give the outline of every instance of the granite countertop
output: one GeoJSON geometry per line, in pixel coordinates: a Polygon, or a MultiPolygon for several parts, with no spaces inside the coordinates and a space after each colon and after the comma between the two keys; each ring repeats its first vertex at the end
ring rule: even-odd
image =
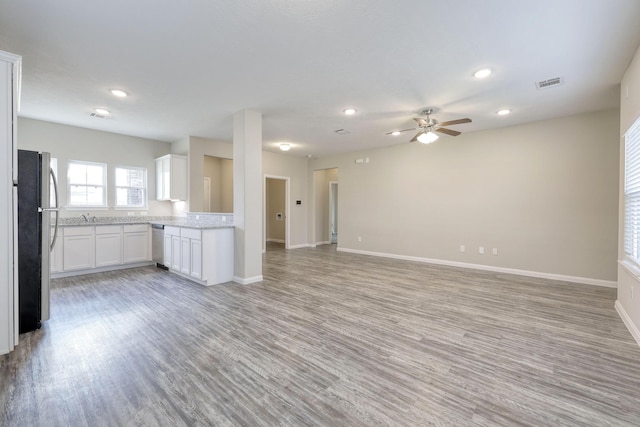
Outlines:
{"type": "Polygon", "coordinates": [[[150,221],[151,224],[161,224],[167,226],[171,226],[187,228],[200,229],[211,229],[228,228],[232,228],[235,226],[231,224],[214,224],[200,223],[191,221],[183,220],[172,220],[170,221],[150,221]]]}
{"type": "Polygon", "coordinates": [[[173,217],[169,216],[163,217],[152,216],[146,217],[142,216],[134,217],[97,217],[91,216],[89,221],[84,221],[83,217],[63,218],[60,219],[59,227],[75,227],[121,225],[152,224],[161,224],[167,226],[172,226],[199,229],[233,228],[234,226],[231,221],[233,220],[233,216],[229,214],[218,215],[216,214],[205,215],[199,214],[198,216],[192,215],[185,217],[173,217]],[[225,221],[220,221],[218,217],[222,217],[225,221]]]}

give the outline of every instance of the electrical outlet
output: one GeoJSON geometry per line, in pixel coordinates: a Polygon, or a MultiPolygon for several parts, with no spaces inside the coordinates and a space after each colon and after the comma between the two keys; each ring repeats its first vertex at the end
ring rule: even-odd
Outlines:
{"type": "Polygon", "coordinates": [[[464,251],[466,250],[464,245],[460,245],[459,249],[461,253],[462,252],[466,252],[464,251]]]}
{"type": "Polygon", "coordinates": [[[146,211],[141,211],[140,214],[142,216],[147,216],[148,214],[148,212],[146,211]]]}
{"type": "Polygon", "coordinates": [[[495,256],[499,255],[498,254],[498,250],[497,248],[493,248],[492,250],[492,254],[495,256]]]}
{"type": "Polygon", "coordinates": [[[485,252],[485,248],[483,247],[479,247],[478,251],[480,255],[481,254],[484,254],[485,252]]]}
{"type": "Polygon", "coordinates": [[[127,215],[130,216],[135,216],[135,212],[127,212],[127,215]]]}
{"type": "Polygon", "coordinates": [[[360,236],[358,236],[357,240],[359,241],[357,242],[362,242],[362,237],[360,236]]]}

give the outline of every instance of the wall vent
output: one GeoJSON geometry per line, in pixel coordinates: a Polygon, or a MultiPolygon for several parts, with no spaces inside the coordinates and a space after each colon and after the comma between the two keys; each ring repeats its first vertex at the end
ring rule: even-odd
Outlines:
{"type": "Polygon", "coordinates": [[[344,129],[338,129],[333,132],[339,135],[345,135],[350,134],[350,132],[344,129]]]}
{"type": "Polygon", "coordinates": [[[557,77],[549,79],[540,81],[539,81],[535,83],[537,89],[544,89],[557,86],[562,84],[563,82],[563,78],[561,77],[557,77]]]}
{"type": "Polygon", "coordinates": [[[105,115],[101,115],[97,113],[94,112],[89,114],[91,118],[92,117],[98,118],[102,119],[105,119],[106,117],[105,115]]]}

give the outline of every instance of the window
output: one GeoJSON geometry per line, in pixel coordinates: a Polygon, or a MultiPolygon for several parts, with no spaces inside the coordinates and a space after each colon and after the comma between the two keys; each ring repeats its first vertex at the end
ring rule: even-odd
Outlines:
{"type": "Polygon", "coordinates": [[[70,160],[68,163],[67,182],[68,194],[68,207],[81,207],[106,208],[106,164],[70,160]]]}
{"type": "Polygon", "coordinates": [[[116,207],[137,208],[145,208],[147,205],[147,172],[146,168],[130,167],[116,167],[115,171],[116,179],[116,207]]]}
{"type": "Polygon", "coordinates": [[[624,219],[624,248],[626,256],[636,263],[640,265],[640,118],[638,118],[625,134],[625,140],[624,203],[625,216],[624,219]]]}

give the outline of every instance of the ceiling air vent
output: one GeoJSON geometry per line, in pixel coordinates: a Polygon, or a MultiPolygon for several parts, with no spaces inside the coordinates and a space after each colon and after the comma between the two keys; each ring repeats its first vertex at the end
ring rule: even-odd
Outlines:
{"type": "Polygon", "coordinates": [[[563,82],[563,78],[561,77],[555,77],[557,78],[546,79],[548,80],[539,81],[535,83],[537,89],[544,89],[557,86],[562,84],[563,82]]]}
{"type": "Polygon", "coordinates": [[[92,117],[98,118],[102,119],[104,119],[107,117],[104,115],[102,115],[94,112],[89,114],[91,118],[92,117]]]}
{"type": "Polygon", "coordinates": [[[333,132],[339,135],[345,135],[350,134],[350,132],[344,129],[338,129],[333,132]]]}

